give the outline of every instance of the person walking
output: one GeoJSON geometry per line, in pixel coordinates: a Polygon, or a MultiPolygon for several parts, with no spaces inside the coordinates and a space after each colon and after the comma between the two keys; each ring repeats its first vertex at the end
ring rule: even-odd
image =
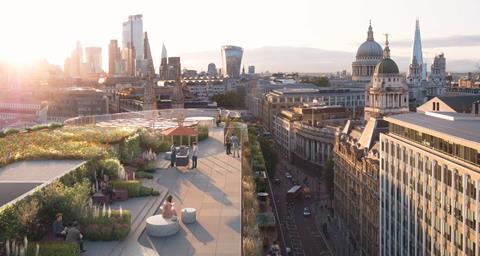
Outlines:
{"type": "Polygon", "coordinates": [[[227,133],[226,138],[226,154],[229,155],[231,154],[231,148],[232,144],[231,139],[228,135],[227,133]]]}
{"type": "Polygon", "coordinates": [[[233,157],[240,157],[239,152],[239,145],[240,147],[238,138],[234,133],[231,137],[231,143],[233,147],[233,157]]]}
{"type": "Polygon", "coordinates": [[[197,168],[198,151],[198,147],[196,142],[194,142],[192,148],[191,159],[192,157],[192,164],[191,169],[193,169],[197,168]]]}
{"type": "Polygon", "coordinates": [[[176,144],[175,142],[171,145],[170,149],[171,153],[171,160],[170,158],[171,162],[170,167],[174,167],[176,162],[176,155],[177,153],[176,144]]]}

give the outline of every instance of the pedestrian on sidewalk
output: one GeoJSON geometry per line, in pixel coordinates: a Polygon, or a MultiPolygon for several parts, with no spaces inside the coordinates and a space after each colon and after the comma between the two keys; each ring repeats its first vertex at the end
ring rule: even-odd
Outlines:
{"type": "Polygon", "coordinates": [[[193,169],[197,168],[198,149],[197,143],[195,142],[193,142],[192,151],[191,155],[192,163],[191,169],[193,169]]]}
{"type": "Polygon", "coordinates": [[[176,146],[176,142],[175,142],[171,145],[170,150],[171,154],[170,159],[171,160],[170,167],[174,167],[176,162],[176,157],[177,151],[176,146]]]}
{"type": "Polygon", "coordinates": [[[234,133],[231,137],[231,142],[233,149],[233,155],[234,159],[236,157],[240,157],[239,152],[239,145],[240,147],[238,138],[234,133]]]}
{"type": "Polygon", "coordinates": [[[226,154],[229,155],[231,154],[231,145],[232,147],[231,137],[228,136],[228,133],[226,136],[226,154]]]}

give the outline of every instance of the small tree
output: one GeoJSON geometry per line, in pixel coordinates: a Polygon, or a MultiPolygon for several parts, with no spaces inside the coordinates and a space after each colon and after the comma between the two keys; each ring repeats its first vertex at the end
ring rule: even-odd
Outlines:
{"type": "Polygon", "coordinates": [[[334,163],[332,159],[327,159],[329,160],[326,160],[323,167],[324,177],[327,188],[327,190],[330,196],[331,201],[332,200],[334,195],[334,163]]]}

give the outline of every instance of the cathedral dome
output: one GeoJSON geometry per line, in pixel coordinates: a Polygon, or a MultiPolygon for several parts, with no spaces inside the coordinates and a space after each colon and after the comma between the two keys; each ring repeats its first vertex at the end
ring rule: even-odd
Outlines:
{"type": "Polygon", "coordinates": [[[376,73],[381,74],[399,74],[399,69],[396,63],[390,58],[384,58],[376,67],[376,73]]]}
{"type": "Polygon", "coordinates": [[[368,40],[361,44],[357,51],[356,55],[357,59],[366,58],[374,58],[372,59],[382,58],[383,54],[383,50],[381,46],[376,42],[372,40],[373,41],[368,40]]]}

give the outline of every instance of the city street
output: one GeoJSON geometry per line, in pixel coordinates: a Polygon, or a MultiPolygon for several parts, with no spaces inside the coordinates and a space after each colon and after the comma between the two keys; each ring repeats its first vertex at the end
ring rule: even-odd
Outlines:
{"type": "Polygon", "coordinates": [[[329,196],[322,192],[322,186],[319,184],[320,178],[318,174],[316,177],[311,174],[307,174],[295,167],[289,164],[284,160],[280,158],[275,177],[272,178],[272,189],[277,206],[280,222],[285,238],[286,245],[292,249],[292,255],[334,255],[333,250],[331,250],[325,241],[326,239],[320,230],[321,223],[317,223],[318,220],[317,215],[327,213],[320,213],[319,203],[326,202],[329,196]],[[288,190],[294,185],[292,179],[287,179],[285,176],[285,170],[290,170],[293,178],[299,181],[302,185],[306,182],[312,190],[312,199],[304,199],[303,196],[299,196],[292,205],[287,205],[286,196],[288,190]],[[312,216],[303,216],[303,211],[304,207],[310,207],[312,211],[312,216]],[[273,182],[277,178],[280,182],[273,182]]]}

